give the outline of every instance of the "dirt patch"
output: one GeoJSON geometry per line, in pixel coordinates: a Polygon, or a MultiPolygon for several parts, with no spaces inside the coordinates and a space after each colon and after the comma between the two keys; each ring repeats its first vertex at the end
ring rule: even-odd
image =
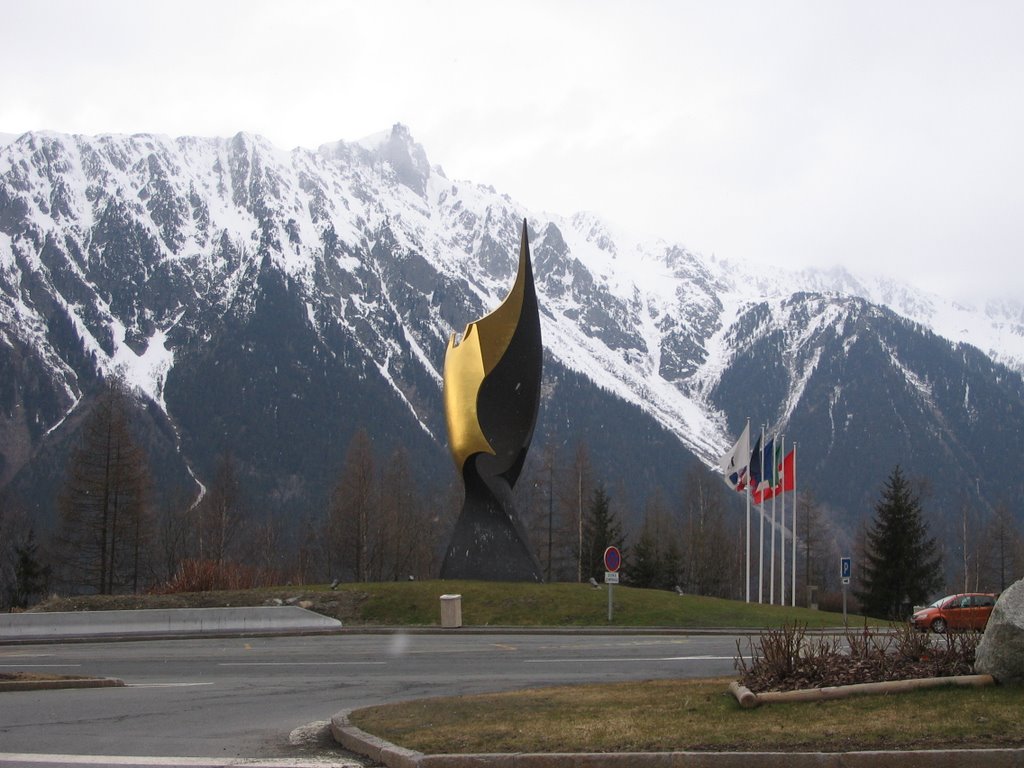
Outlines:
{"type": "Polygon", "coordinates": [[[99,679],[87,676],[77,675],[64,675],[30,672],[0,672],[0,682],[34,682],[55,681],[99,679]]]}

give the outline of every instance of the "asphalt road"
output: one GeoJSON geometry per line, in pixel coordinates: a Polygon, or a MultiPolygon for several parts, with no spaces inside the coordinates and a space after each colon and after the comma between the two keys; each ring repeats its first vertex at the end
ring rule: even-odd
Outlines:
{"type": "Polygon", "coordinates": [[[325,719],[342,709],[430,696],[443,696],[551,685],[733,674],[734,637],[725,636],[471,634],[458,630],[440,634],[349,634],[303,637],[232,638],[18,646],[0,647],[0,669],[121,677],[126,688],[0,693],[0,765],[28,764],[24,753],[55,758],[46,764],[68,764],[67,754],[137,756],[139,760],[90,764],[152,765],[187,764],[142,759],[148,757],[210,758],[210,766],[244,758],[304,759],[313,752],[288,740],[294,728],[325,719]]]}

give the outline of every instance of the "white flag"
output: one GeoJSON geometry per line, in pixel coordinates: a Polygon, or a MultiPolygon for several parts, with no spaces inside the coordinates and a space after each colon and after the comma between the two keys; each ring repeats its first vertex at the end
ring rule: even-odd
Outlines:
{"type": "Polygon", "coordinates": [[[720,458],[719,463],[727,482],[736,490],[740,490],[744,487],[746,482],[751,450],[749,438],[749,421],[734,446],[720,458]]]}

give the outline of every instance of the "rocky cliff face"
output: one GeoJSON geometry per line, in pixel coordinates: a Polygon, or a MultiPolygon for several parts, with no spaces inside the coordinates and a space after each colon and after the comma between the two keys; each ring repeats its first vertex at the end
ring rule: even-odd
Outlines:
{"type": "MultiPolygon", "coordinates": [[[[266,503],[282,512],[319,511],[352,433],[365,426],[383,455],[401,442],[415,458],[422,479],[455,478],[447,457],[440,393],[444,347],[449,335],[496,306],[511,285],[521,221],[528,220],[546,351],[545,386],[536,441],[552,441],[566,451],[586,441],[599,474],[638,504],[654,484],[675,490],[688,463],[712,461],[750,416],[800,442],[799,476],[850,521],[859,518],[893,463],[932,479],[937,501],[953,508],[953,495],[971,492],[984,505],[1022,490],[1008,459],[1024,424],[1021,377],[992,356],[1017,364],[1016,334],[992,335],[985,355],[880,305],[882,289],[843,275],[762,276],[694,254],[679,245],[629,238],[588,213],[565,218],[536,215],[486,186],[448,180],[402,125],[370,140],[282,152],[257,136],[239,134],[229,139],[25,134],[0,150],[0,486],[46,517],[67,445],[98,376],[119,373],[137,388],[147,406],[147,439],[164,487],[197,490],[220,453],[230,452],[266,503]]],[[[947,316],[932,298],[889,289],[890,303],[920,320],[947,316]]]]}

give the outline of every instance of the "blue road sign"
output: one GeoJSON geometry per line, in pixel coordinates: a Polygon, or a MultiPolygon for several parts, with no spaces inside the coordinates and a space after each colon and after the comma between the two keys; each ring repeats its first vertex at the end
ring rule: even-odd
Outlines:
{"type": "Polygon", "coordinates": [[[841,577],[844,579],[850,579],[851,575],[852,567],[852,558],[848,557],[843,557],[841,560],[841,577]]]}

